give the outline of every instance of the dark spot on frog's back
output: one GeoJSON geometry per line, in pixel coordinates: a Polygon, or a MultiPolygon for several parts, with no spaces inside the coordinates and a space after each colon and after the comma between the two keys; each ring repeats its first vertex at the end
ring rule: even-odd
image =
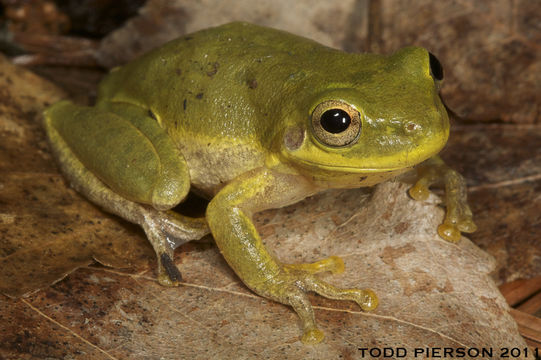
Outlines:
{"type": "Polygon", "coordinates": [[[159,121],[158,120],[156,116],[152,111],[152,110],[149,109],[148,112],[148,116],[155,120],[155,121],[159,121]]]}
{"type": "Polygon", "coordinates": [[[206,76],[212,77],[218,72],[219,64],[218,62],[216,62],[208,64],[208,68],[209,68],[206,73],[208,75],[206,76]]]}
{"type": "Polygon", "coordinates": [[[185,111],[187,107],[187,99],[184,99],[183,102],[183,110],[185,111]]]}
{"type": "Polygon", "coordinates": [[[176,75],[180,76],[182,74],[182,70],[178,68],[176,69],[175,70],[176,75]]]}
{"type": "Polygon", "coordinates": [[[204,94],[202,93],[197,93],[195,97],[200,100],[201,99],[203,98],[204,94]]]}
{"type": "Polygon", "coordinates": [[[257,80],[255,79],[249,79],[248,81],[247,79],[247,84],[250,89],[256,89],[258,85],[257,80]]]}

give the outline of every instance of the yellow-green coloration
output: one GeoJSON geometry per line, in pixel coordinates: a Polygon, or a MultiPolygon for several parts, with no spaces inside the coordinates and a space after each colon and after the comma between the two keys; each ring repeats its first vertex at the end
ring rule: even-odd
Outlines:
{"type": "Polygon", "coordinates": [[[423,48],[407,47],[389,56],[369,54],[348,54],[287,33],[244,23],[234,23],[192,34],[173,41],[112,72],[101,83],[95,107],[78,106],[64,100],[45,111],[45,124],[53,150],[66,176],[75,188],[103,208],[143,227],[158,256],[158,279],[163,285],[176,285],[182,279],[172,260],[174,249],[181,244],[211,232],[223,256],[246,285],[262,296],[292,306],[301,318],[305,343],[318,343],[324,338],[316,326],[313,311],[305,292],[313,291],[327,298],[356,301],[363,310],[373,310],[377,305],[377,298],[371,290],[339,289],[319,280],[315,274],[323,271],[342,272],[345,264],[335,256],[312,264],[283,264],[265,248],[252,222],[252,215],[261,210],[285,206],[328,188],[351,188],[373,185],[404,172],[421,163],[419,182],[413,187],[412,197],[423,199],[432,183],[442,181],[446,188],[447,217],[440,230],[441,236],[451,241],[457,241],[461,232],[474,231],[462,178],[435,157],[447,141],[449,126],[447,114],[438,95],[442,74],[437,61],[423,48]],[[210,202],[204,219],[194,219],[181,216],[169,210],[184,199],[190,189],[208,197],[210,202]]]}

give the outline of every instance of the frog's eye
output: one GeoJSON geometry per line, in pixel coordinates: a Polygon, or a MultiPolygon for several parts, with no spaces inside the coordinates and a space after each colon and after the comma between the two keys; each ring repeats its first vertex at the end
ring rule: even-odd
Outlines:
{"type": "Polygon", "coordinates": [[[435,80],[440,81],[443,79],[443,68],[440,62],[437,58],[436,56],[429,52],[429,57],[430,71],[432,76],[435,80]]]}
{"type": "Polygon", "coordinates": [[[361,128],[361,115],[354,107],[344,102],[335,100],[329,100],[319,104],[314,110],[312,114],[312,126],[314,134],[319,141],[326,145],[335,146],[339,147],[348,145],[358,138],[361,128]]]}

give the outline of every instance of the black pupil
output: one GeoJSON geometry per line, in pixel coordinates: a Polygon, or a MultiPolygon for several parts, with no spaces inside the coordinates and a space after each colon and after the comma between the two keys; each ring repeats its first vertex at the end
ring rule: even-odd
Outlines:
{"type": "Polygon", "coordinates": [[[436,80],[442,80],[443,78],[443,68],[436,56],[435,56],[431,53],[429,53],[429,60],[431,72],[433,76],[436,80]]]}
{"type": "Polygon", "coordinates": [[[348,128],[351,123],[351,119],[349,115],[346,111],[339,109],[331,109],[324,112],[321,116],[320,123],[324,130],[331,133],[340,133],[344,131],[348,128]]]}

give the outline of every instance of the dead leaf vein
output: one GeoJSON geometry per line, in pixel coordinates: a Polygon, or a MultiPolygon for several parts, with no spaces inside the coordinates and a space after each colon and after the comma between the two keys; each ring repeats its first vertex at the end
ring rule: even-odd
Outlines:
{"type": "Polygon", "coordinates": [[[541,174],[535,174],[533,175],[527,176],[514,179],[506,180],[494,183],[485,184],[471,187],[469,189],[470,192],[474,192],[487,189],[492,189],[509,186],[518,185],[528,182],[541,180],[541,174]]]}
{"type": "MultiPolygon", "coordinates": [[[[203,289],[209,291],[217,291],[239,296],[250,297],[248,298],[256,299],[260,298],[259,296],[240,292],[231,290],[228,290],[224,288],[215,288],[197,284],[182,282],[180,282],[180,285],[195,288],[203,289]]],[[[93,270],[98,270],[115,274],[120,276],[124,276],[133,278],[134,280],[138,279],[142,279],[154,282],[157,280],[152,277],[146,276],[139,274],[129,274],[121,272],[116,271],[112,269],[93,268],[93,270]]]]}
{"type": "Polygon", "coordinates": [[[345,312],[358,315],[376,318],[376,319],[380,319],[394,321],[403,324],[435,334],[450,341],[452,341],[462,346],[467,347],[467,345],[462,343],[458,340],[451,337],[439,331],[417,324],[391,316],[386,315],[374,314],[357,311],[353,311],[344,309],[335,309],[326,307],[318,306],[312,306],[316,309],[338,312],[345,312]]]}

